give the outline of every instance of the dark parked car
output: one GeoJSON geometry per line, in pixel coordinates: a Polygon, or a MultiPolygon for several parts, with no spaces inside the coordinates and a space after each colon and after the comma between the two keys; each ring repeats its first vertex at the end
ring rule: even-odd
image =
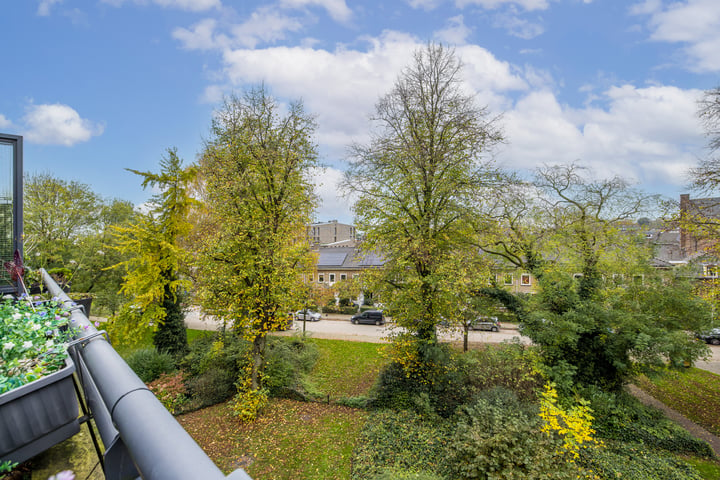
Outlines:
{"type": "Polygon", "coordinates": [[[366,324],[383,325],[385,322],[384,316],[382,311],[378,310],[369,310],[353,316],[350,318],[351,323],[356,324],[362,323],[366,324]]]}
{"type": "Polygon", "coordinates": [[[706,334],[697,335],[699,336],[697,337],[709,344],[716,345],[720,345],[720,328],[714,328],[706,334]]]}
{"type": "Polygon", "coordinates": [[[497,317],[490,317],[480,316],[475,321],[470,324],[470,329],[475,330],[488,330],[494,332],[498,332],[501,326],[498,322],[497,317]]]}

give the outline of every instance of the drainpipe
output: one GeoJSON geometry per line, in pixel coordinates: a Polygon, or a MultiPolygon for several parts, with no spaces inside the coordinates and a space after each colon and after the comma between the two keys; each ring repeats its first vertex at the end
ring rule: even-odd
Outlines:
{"type": "Polygon", "coordinates": [[[51,295],[57,297],[71,309],[71,325],[81,330],[71,350],[81,363],[79,373],[81,386],[105,446],[105,475],[107,480],[140,478],[148,480],[218,480],[226,478],[232,480],[252,480],[241,468],[225,477],[204,452],[113,348],[106,339],[44,269],[40,269],[43,281],[51,295]]]}

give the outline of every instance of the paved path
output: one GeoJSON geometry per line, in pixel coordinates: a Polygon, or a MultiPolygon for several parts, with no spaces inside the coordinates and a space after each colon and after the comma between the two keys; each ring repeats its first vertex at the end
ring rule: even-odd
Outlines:
{"type": "Polygon", "coordinates": [[[707,441],[716,455],[720,457],[720,438],[706,430],[678,412],[662,403],[638,387],[632,384],[627,386],[629,392],[644,404],[657,408],[664,412],[666,416],[681,426],[697,438],[707,441]]]}

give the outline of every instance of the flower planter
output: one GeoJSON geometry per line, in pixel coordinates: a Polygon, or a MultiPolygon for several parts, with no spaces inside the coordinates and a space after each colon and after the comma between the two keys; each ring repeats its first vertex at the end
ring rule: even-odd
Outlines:
{"type": "Polygon", "coordinates": [[[78,403],[74,388],[72,375],[75,370],[74,362],[68,357],[65,367],[49,375],[0,395],[0,461],[23,462],[74,435],[79,432],[78,403]]]}

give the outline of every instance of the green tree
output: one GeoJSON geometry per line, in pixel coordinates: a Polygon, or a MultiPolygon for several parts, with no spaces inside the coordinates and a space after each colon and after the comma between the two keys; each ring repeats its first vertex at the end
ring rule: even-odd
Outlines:
{"type": "Polygon", "coordinates": [[[278,329],[287,323],[289,311],[302,306],[304,293],[301,273],[311,271],[312,261],[304,232],[315,203],[310,171],[317,165],[316,147],[311,140],[315,127],[314,119],[305,112],[300,102],[291,103],[286,113],[262,86],[248,91],[241,97],[233,96],[226,99],[223,108],[216,114],[212,123],[212,133],[200,160],[206,201],[212,224],[199,254],[199,270],[197,275],[201,304],[206,312],[232,322],[234,330],[252,343],[245,377],[240,380],[240,394],[236,402],[237,412],[245,418],[252,418],[262,402],[267,333],[278,329]]]}
{"type": "Polygon", "coordinates": [[[24,182],[23,200],[24,204],[24,250],[25,256],[31,266],[49,268],[64,267],[72,254],[73,242],[79,238],[97,231],[102,205],[100,197],[93,192],[89,185],[74,181],[66,181],[47,173],[26,175],[24,182]]]}
{"type": "Polygon", "coordinates": [[[477,214],[474,201],[475,192],[496,180],[495,173],[485,156],[489,148],[503,139],[494,118],[463,90],[460,63],[453,50],[430,43],[426,48],[416,51],[411,65],[402,71],[391,91],[378,101],[373,121],[377,128],[369,144],[352,146],[352,161],[345,178],[345,187],[359,198],[354,207],[359,229],[366,233],[364,248],[383,252],[385,266],[372,290],[380,295],[389,307],[396,322],[412,335],[401,340],[416,344],[403,351],[417,354],[418,368],[430,361],[423,352],[431,352],[436,341],[436,324],[445,316],[449,316],[464,300],[457,288],[470,277],[488,278],[462,262],[471,246],[472,226],[477,214]]]}
{"type": "Polygon", "coordinates": [[[149,328],[154,332],[153,339],[156,349],[176,355],[184,354],[187,347],[182,300],[190,285],[186,277],[182,273],[188,262],[188,254],[180,245],[180,240],[189,233],[190,225],[187,220],[187,212],[194,201],[188,194],[188,187],[196,172],[195,167],[183,167],[175,149],[169,149],[160,162],[160,173],[144,172],[128,169],[143,178],[142,187],[157,187],[161,192],[152,197],[148,204],[150,208],[149,213],[138,218],[136,222],[127,226],[113,226],[114,248],[127,258],[115,266],[125,271],[121,291],[129,300],[121,309],[119,316],[120,323],[126,327],[127,333],[132,335],[149,328]]]}

